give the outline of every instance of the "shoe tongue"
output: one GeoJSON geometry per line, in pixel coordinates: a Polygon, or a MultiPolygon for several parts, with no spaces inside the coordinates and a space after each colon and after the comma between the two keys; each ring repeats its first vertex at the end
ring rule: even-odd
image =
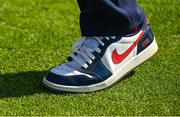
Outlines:
{"type": "Polygon", "coordinates": [[[99,46],[98,40],[97,42],[97,39],[94,38],[96,37],[89,37],[89,39],[88,37],[84,43],[84,45],[88,48],[94,49],[92,48],[97,47],[99,46]]]}

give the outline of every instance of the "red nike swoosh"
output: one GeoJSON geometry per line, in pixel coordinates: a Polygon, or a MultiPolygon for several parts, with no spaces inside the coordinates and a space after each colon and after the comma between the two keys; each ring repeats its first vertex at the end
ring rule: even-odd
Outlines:
{"type": "Polygon", "coordinates": [[[136,40],[125,52],[120,55],[118,54],[116,48],[114,51],[113,49],[112,58],[114,64],[118,64],[122,62],[132,51],[137,45],[139,41],[140,41],[144,34],[145,34],[146,30],[143,30],[139,36],[136,40]]]}

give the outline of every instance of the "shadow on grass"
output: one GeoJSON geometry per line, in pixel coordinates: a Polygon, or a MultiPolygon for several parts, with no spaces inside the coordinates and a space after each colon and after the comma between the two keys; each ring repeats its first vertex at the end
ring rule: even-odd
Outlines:
{"type": "MultiPolygon", "coordinates": [[[[43,78],[47,72],[48,71],[26,71],[28,72],[12,73],[4,74],[0,74],[0,98],[15,97],[25,96],[32,95],[38,93],[36,94],[45,93],[58,93],[66,95],[67,94],[71,94],[73,93],[57,92],[53,92],[48,90],[43,86],[42,81],[43,78]]],[[[135,71],[133,71],[131,72],[123,78],[123,80],[132,76],[133,74],[134,76],[135,71]]]]}
{"type": "Polygon", "coordinates": [[[4,74],[0,74],[0,98],[11,97],[18,97],[26,95],[31,95],[37,93],[45,93],[46,91],[43,86],[42,81],[42,80],[44,76],[47,72],[48,71],[28,71],[28,72],[12,73],[4,74]]]}

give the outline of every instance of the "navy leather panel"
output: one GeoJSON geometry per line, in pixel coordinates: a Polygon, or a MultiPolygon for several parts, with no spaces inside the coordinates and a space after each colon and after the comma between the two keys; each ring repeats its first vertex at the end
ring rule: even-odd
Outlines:
{"type": "Polygon", "coordinates": [[[110,77],[112,74],[102,62],[100,59],[100,58],[95,61],[97,62],[93,62],[92,65],[90,65],[86,70],[85,68],[83,72],[90,74],[95,76],[103,81],[110,77]]]}

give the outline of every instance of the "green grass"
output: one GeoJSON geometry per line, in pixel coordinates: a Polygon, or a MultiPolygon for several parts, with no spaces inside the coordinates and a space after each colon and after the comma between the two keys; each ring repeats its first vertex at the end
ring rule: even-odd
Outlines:
{"type": "Polygon", "coordinates": [[[48,69],[56,65],[65,61],[67,56],[71,53],[71,45],[80,37],[79,22],[79,10],[75,0],[0,0],[0,115],[180,115],[180,73],[179,68],[180,42],[180,0],[139,0],[140,5],[143,7],[148,15],[159,45],[159,52],[147,62],[140,66],[123,80],[113,87],[99,92],[75,94],[57,94],[49,93],[43,86],[41,82],[48,69]]]}

